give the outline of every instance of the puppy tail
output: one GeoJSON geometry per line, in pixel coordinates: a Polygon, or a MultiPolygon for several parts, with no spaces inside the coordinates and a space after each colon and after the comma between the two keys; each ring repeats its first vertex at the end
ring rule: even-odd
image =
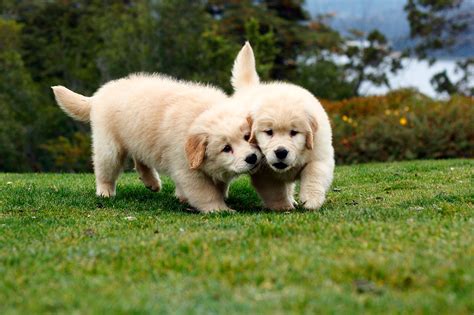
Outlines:
{"type": "Polygon", "coordinates": [[[256,71],[255,60],[254,54],[252,48],[247,41],[240,51],[235,60],[233,65],[231,82],[234,89],[236,91],[242,88],[259,84],[259,77],[256,71]]]}
{"type": "Polygon", "coordinates": [[[84,122],[90,122],[90,117],[91,105],[90,98],[76,93],[62,86],[53,86],[52,89],[54,93],[56,101],[63,111],[71,117],[77,120],[84,122]]]}

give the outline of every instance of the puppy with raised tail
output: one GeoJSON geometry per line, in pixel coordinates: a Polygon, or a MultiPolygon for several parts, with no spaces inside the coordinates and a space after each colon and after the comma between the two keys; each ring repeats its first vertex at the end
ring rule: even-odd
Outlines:
{"type": "Polygon", "coordinates": [[[256,190],[268,208],[276,210],[293,209],[295,204],[294,193],[295,181],[299,180],[301,184],[299,198],[302,205],[308,209],[319,209],[325,201],[326,194],[332,182],[335,165],[331,126],[327,114],[317,99],[308,91],[301,87],[291,84],[279,82],[272,82],[260,83],[255,66],[255,58],[250,44],[247,42],[236,58],[232,72],[232,82],[235,92],[232,99],[242,106],[248,107],[251,113],[252,127],[250,142],[257,143],[265,157],[266,162],[259,171],[252,175],[252,182],[256,190]]]}
{"type": "Polygon", "coordinates": [[[130,156],[134,159],[135,167],[146,187],[159,192],[161,184],[157,170],[168,174],[176,184],[175,194],[180,201],[188,203],[202,212],[211,212],[229,209],[224,200],[227,194],[230,181],[238,174],[249,172],[256,167],[262,155],[255,145],[248,143],[251,129],[245,110],[230,106],[228,96],[218,88],[180,81],[159,75],[136,74],[104,84],[92,97],[86,97],[61,86],[52,87],[57,103],[68,115],[77,120],[91,123],[93,142],[93,161],[98,196],[109,197],[115,195],[116,183],[126,157],[130,156]]]}

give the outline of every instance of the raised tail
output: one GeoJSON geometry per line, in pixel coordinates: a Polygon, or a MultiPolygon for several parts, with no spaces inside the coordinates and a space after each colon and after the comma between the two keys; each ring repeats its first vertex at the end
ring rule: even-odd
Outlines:
{"type": "Polygon", "coordinates": [[[250,86],[257,85],[259,82],[259,77],[256,70],[255,59],[254,54],[252,48],[248,42],[246,42],[242,49],[241,49],[234,62],[232,73],[231,81],[234,91],[250,86]]]}
{"type": "Polygon", "coordinates": [[[53,86],[52,89],[54,93],[56,101],[63,111],[71,117],[77,120],[84,122],[90,122],[91,101],[90,103],[91,98],[76,93],[62,86],[53,86]]]}

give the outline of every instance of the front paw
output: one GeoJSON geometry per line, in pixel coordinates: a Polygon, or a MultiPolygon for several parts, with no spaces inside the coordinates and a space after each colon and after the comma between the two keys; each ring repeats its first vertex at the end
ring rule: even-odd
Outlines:
{"type": "Polygon", "coordinates": [[[188,203],[188,199],[186,197],[176,194],[175,196],[178,200],[180,203],[184,204],[188,203]]]}
{"type": "Polygon", "coordinates": [[[218,213],[236,213],[236,210],[234,210],[228,207],[214,207],[210,208],[198,209],[198,211],[205,214],[218,213]]]}
{"type": "Polygon", "coordinates": [[[159,192],[161,189],[161,182],[159,179],[153,178],[149,178],[139,177],[140,180],[144,183],[145,187],[153,192],[159,192]]]}
{"type": "Polygon", "coordinates": [[[294,205],[291,201],[287,200],[289,201],[276,202],[268,203],[268,202],[264,205],[268,208],[274,211],[285,211],[292,210],[296,207],[294,205]]]}
{"type": "Polygon", "coordinates": [[[305,198],[303,196],[301,199],[301,203],[304,208],[310,210],[316,210],[320,209],[323,204],[325,200],[325,196],[323,195],[319,195],[317,196],[305,198]]]}

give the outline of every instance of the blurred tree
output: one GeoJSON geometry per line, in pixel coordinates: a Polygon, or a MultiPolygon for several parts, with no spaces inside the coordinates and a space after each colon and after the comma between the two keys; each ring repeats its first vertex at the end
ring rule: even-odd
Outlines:
{"type": "Polygon", "coordinates": [[[253,48],[256,60],[256,67],[261,79],[268,80],[271,78],[271,72],[273,68],[276,57],[279,52],[279,48],[275,45],[275,35],[271,29],[263,35],[260,31],[260,24],[258,20],[254,18],[250,18],[244,25],[244,31],[245,37],[251,44],[253,48]]]}
{"type": "Polygon", "coordinates": [[[95,63],[95,59],[100,41],[97,32],[97,27],[94,23],[93,17],[98,7],[93,5],[93,1],[69,1],[50,1],[46,2],[32,1],[22,2],[18,7],[17,18],[19,22],[23,24],[22,40],[23,56],[26,65],[29,69],[35,82],[40,84],[45,94],[47,93],[46,89],[53,84],[61,83],[73,89],[85,92],[92,92],[100,81],[100,74],[95,63]]]}
{"type": "Polygon", "coordinates": [[[465,36],[468,30],[474,26],[474,8],[472,4],[470,5],[463,0],[408,0],[404,8],[410,27],[410,36],[417,41],[415,48],[416,54],[421,57],[427,57],[428,53],[443,49],[450,48],[465,40],[472,40],[471,36],[465,36]],[[468,4],[464,7],[463,8],[463,4],[468,4]]]}
{"type": "Polygon", "coordinates": [[[365,82],[370,82],[377,86],[384,85],[390,88],[387,76],[387,71],[395,72],[402,68],[400,56],[394,54],[384,35],[377,30],[373,30],[365,37],[363,33],[354,30],[352,33],[352,41],[348,41],[343,48],[343,55],[348,58],[348,62],[344,64],[347,76],[353,87],[353,95],[359,95],[361,86],[365,82]]]}
{"type": "Polygon", "coordinates": [[[34,157],[35,164],[30,163],[29,167],[38,170],[51,170],[54,166],[54,158],[43,149],[43,144],[63,136],[69,137],[78,131],[87,133],[89,129],[87,125],[77,123],[66,116],[54,102],[50,86],[59,84],[64,85],[85,94],[91,93],[99,84],[101,77],[94,58],[101,43],[97,31],[97,26],[94,22],[93,15],[100,14],[98,1],[22,1],[15,5],[10,12],[11,17],[22,25],[20,42],[21,54],[26,69],[32,80],[33,87],[27,91],[37,90],[33,101],[27,105],[36,113],[36,120],[29,122],[24,122],[24,126],[30,131],[28,138],[30,143],[30,155],[34,157]]]}
{"type": "Polygon", "coordinates": [[[153,72],[159,71],[160,63],[158,48],[159,32],[157,29],[157,22],[154,16],[158,14],[155,7],[148,1],[116,1],[111,4],[98,6],[94,15],[91,19],[96,28],[98,40],[98,48],[93,60],[100,73],[101,83],[114,79],[122,77],[134,72],[146,71],[153,72]]]}
{"type": "Polygon", "coordinates": [[[37,115],[36,90],[28,71],[25,67],[19,50],[21,29],[21,25],[14,21],[0,18],[0,130],[0,169],[8,171],[20,171],[28,169],[28,164],[35,164],[36,160],[34,154],[32,146],[35,138],[34,126],[37,115]]]}
{"type": "Polygon", "coordinates": [[[343,68],[328,60],[320,59],[315,62],[300,63],[298,66],[296,75],[297,79],[295,82],[305,87],[315,95],[322,99],[333,100],[348,98],[354,96],[354,92],[355,88],[353,83],[347,81],[346,74],[343,68]]]}
{"type": "MultiPolygon", "coordinates": [[[[474,29],[474,3],[462,0],[409,0],[404,8],[407,14],[407,18],[410,26],[410,34],[411,38],[416,40],[416,44],[414,48],[414,53],[421,58],[429,58],[431,63],[435,61],[434,57],[437,51],[454,49],[456,47],[473,41],[472,32],[474,29]]],[[[456,82],[452,82],[445,70],[434,75],[431,82],[436,90],[440,93],[473,95],[474,87],[472,84],[474,77],[473,64],[474,66],[474,58],[470,58],[458,62],[456,71],[461,72],[461,79],[456,82]]]]}
{"type": "Polygon", "coordinates": [[[214,20],[206,8],[205,2],[201,1],[173,0],[162,0],[157,5],[157,25],[158,37],[155,43],[158,47],[159,63],[160,72],[172,75],[182,79],[196,80],[215,84],[230,90],[230,71],[233,59],[239,48],[237,44],[219,32],[219,21],[214,20]]]}
{"type": "MultiPolygon", "coordinates": [[[[320,22],[315,28],[315,21],[311,22],[309,15],[304,8],[304,1],[297,0],[283,1],[262,1],[208,0],[207,5],[208,11],[219,21],[220,33],[233,39],[233,41],[242,44],[248,39],[248,35],[257,33],[263,36],[270,34],[278,50],[273,52],[275,55],[269,76],[274,79],[285,80],[290,80],[294,79],[299,57],[311,51],[315,53],[322,50],[331,49],[339,45],[341,39],[338,33],[320,22]],[[252,33],[248,33],[249,29],[247,23],[252,19],[258,22],[258,33],[253,25],[252,33]]],[[[259,54],[255,48],[256,54],[259,54]]]]}
{"type": "Polygon", "coordinates": [[[461,73],[461,78],[454,82],[449,77],[446,70],[440,72],[435,74],[430,81],[433,86],[438,93],[446,93],[450,95],[455,94],[462,94],[468,96],[474,96],[474,58],[467,58],[469,59],[458,61],[457,64],[457,68],[454,70],[461,73]]]}

